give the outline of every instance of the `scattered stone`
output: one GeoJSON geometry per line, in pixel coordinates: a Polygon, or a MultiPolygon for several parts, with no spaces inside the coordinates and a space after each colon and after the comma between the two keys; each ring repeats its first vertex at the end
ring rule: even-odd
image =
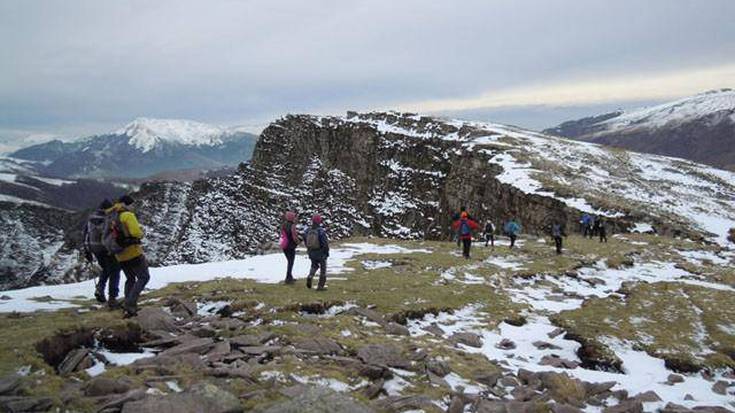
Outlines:
{"type": "Polygon", "coordinates": [[[357,316],[361,316],[371,321],[384,326],[386,322],[382,315],[376,311],[360,307],[353,307],[346,311],[345,314],[355,315],[357,316]]]}
{"type": "Polygon", "coordinates": [[[658,394],[653,391],[646,391],[648,392],[640,393],[632,398],[641,401],[642,403],[646,403],[662,401],[658,394]]]}
{"type": "Polygon", "coordinates": [[[550,397],[559,403],[570,404],[579,407],[584,407],[584,401],[587,395],[586,387],[582,381],[576,378],[572,378],[565,373],[544,372],[539,374],[542,383],[549,391],[550,397]]]}
{"type": "Polygon", "coordinates": [[[252,335],[242,335],[235,337],[230,340],[231,345],[235,347],[250,347],[259,346],[266,343],[276,337],[275,335],[270,333],[262,333],[264,334],[252,335]]]}
{"type": "Polygon", "coordinates": [[[532,343],[537,349],[542,350],[548,350],[550,349],[555,350],[559,350],[562,348],[558,346],[544,341],[536,341],[532,343]]]}
{"type": "Polygon", "coordinates": [[[214,342],[212,338],[198,338],[170,348],[165,350],[158,355],[161,356],[174,356],[185,353],[204,354],[210,350],[214,346],[214,342]]]}
{"type": "Polygon", "coordinates": [[[0,411],[11,412],[46,412],[50,410],[53,404],[53,400],[51,398],[41,397],[0,397],[0,411]]]}
{"type": "Polygon", "coordinates": [[[252,372],[251,368],[241,367],[220,367],[205,370],[206,374],[214,377],[229,378],[238,378],[243,379],[251,383],[255,382],[252,372]]]}
{"type": "Polygon", "coordinates": [[[582,413],[583,411],[576,407],[568,405],[569,404],[562,404],[556,403],[552,405],[551,410],[552,413],[582,413]]]}
{"type": "Polygon", "coordinates": [[[617,405],[605,408],[602,413],[643,413],[643,406],[641,401],[634,399],[629,399],[621,402],[617,405]]]}
{"type": "Polygon", "coordinates": [[[423,395],[413,395],[409,396],[390,396],[384,399],[379,400],[377,404],[381,411],[400,412],[411,409],[423,409],[430,408],[435,406],[430,397],[423,395]]]}
{"type": "Polygon", "coordinates": [[[458,395],[454,395],[451,399],[451,401],[446,411],[446,413],[463,413],[464,411],[465,402],[464,397],[462,397],[458,395]]]}
{"type": "Polygon", "coordinates": [[[179,330],[177,326],[174,317],[169,314],[161,308],[155,307],[143,307],[138,313],[138,315],[134,318],[144,331],[155,331],[178,332],[179,330]]]}
{"type": "Polygon", "coordinates": [[[690,394],[686,394],[684,398],[684,400],[689,401],[695,401],[694,397],[690,394]]]}
{"type": "Polygon", "coordinates": [[[452,372],[449,366],[446,362],[438,360],[431,360],[426,363],[426,369],[432,373],[442,378],[452,372]]]}
{"type": "Polygon", "coordinates": [[[372,409],[360,403],[346,394],[336,392],[326,387],[320,386],[313,386],[299,385],[288,389],[288,400],[277,403],[263,411],[263,413],[300,413],[304,412],[319,413],[373,413],[372,409]]]}
{"type": "Polygon", "coordinates": [[[568,340],[576,341],[582,345],[577,351],[577,355],[582,362],[580,366],[587,369],[608,371],[623,374],[622,361],[615,354],[600,343],[595,340],[591,340],[579,335],[571,333],[567,333],[564,338],[568,340]]]}
{"type": "Polygon", "coordinates": [[[214,321],[211,324],[212,327],[216,329],[233,331],[242,329],[248,325],[245,322],[239,319],[235,318],[225,318],[227,319],[222,319],[214,321]]]}
{"type": "Polygon", "coordinates": [[[372,380],[377,380],[382,378],[389,379],[393,377],[391,370],[384,366],[373,365],[365,364],[359,368],[358,374],[372,380]]]}
{"type": "Polygon", "coordinates": [[[565,359],[555,355],[546,355],[540,360],[539,365],[547,365],[558,368],[570,369],[574,369],[579,367],[580,363],[576,361],[565,359]]]}
{"type": "Polygon", "coordinates": [[[499,379],[502,377],[502,373],[498,371],[492,372],[485,372],[475,375],[474,379],[478,382],[486,385],[489,387],[493,387],[497,384],[499,379]]]}
{"type": "Polygon", "coordinates": [[[527,323],[527,319],[525,317],[521,315],[517,315],[517,316],[510,317],[503,320],[505,323],[510,325],[519,327],[524,325],[527,323]]]}
{"type": "Polygon", "coordinates": [[[504,387],[515,387],[520,386],[520,382],[515,377],[509,376],[503,376],[499,381],[500,384],[504,387]]]}
{"type": "Polygon", "coordinates": [[[184,318],[188,318],[197,314],[197,306],[194,302],[183,300],[177,298],[173,298],[169,301],[168,305],[171,311],[174,315],[179,316],[184,318]]]}
{"type": "Polygon", "coordinates": [[[423,330],[429,333],[438,337],[442,337],[444,336],[444,332],[436,323],[432,323],[432,324],[428,326],[423,328],[423,330]]]}
{"type": "Polygon", "coordinates": [[[552,339],[564,333],[564,330],[560,328],[557,328],[547,334],[548,337],[552,339]]]}
{"type": "Polygon", "coordinates": [[[729,384],[727,381],[719,380],[712,385],[712,391],[717,394],[724,395],[726,395],[729,384]]]}
{"type": "Polygon", "coordinates": [[[73,372],[86,368],[91,366],[84,367],[90,362],[84,359],[90,359],[90,351],[87,349],[77,349],[72,351],[71,351],[58,367],[58,373],[63,376],[71,374],[73,372]]]}
{"type": "Polygon", "coordinates": [[[367,364],[371,364],[381,366],[385,366],[401,368],[405,368],[410,367],[410,363],[401,353],[400,349],[393,345],[383,345],[373,344],[361,347],[357,353],[357,357],[367,364]]]}
{"type": "Polygon", "coordinates": [[[680,373],[696,373],[702,370],[702,366],[687,358],[682,357],[670,356],[671,355],[664,357],[665,363],[665,367],[670,370],[680,373]]]}
{"type": "Polygon", "coordinates": [[[660,413],[689,413],[693,412],[692,410],[687,408],[687,407],[676,404],[670,402],[669,401],[664,408],[660,410],[660,413]]]}
{"type": "Polygon", "coordinates": [[[16,374],[12,374],[7,376],[0,378],[0,395],[9,395],[14,394],[20,389],[23,380],[22,376],[16,374]]]}
{"type": "Polygon", "coordinates": [[[383,379],[379,379],[363,387],[360,391],[362,395],[369,399],[373,399],[378,397],[383,390],[383,387],[385,382],[383,379]]]}
{"type": "Polygon", "coordinates": [[[481,348],[483,343],[481,336],[475,333],[467,332],[459,332],[454,334],[448,339],[454,343],[458,343],[477,348],[481,348]]]}
{"type": "Polygon", "coordinates": [[[388,322],[384,327],[387,334],[395,335],[408,336],[410,335],[409,329],[404,326],[394,322],[388,322]]]}
{"type": "Polygon", "coordinates": [[[338,343],[326,337],[317,336],[315,337],[307,338],[299,340],[293,343],[296,348],[310,353],[322,355],[327,354],[342,354],[342,349],[338,343]]]}
{"type": "Polygon", "coordinates": [[[192,329],[190,332],[193,336],[202,338],[209,337],[215,337],[216,335],[216,331],[213,327],[206,325],[204,326],[196,326],[198,327],[192,329]]]}
{"type": "Polygon", "coordinates": [[[166,413],[170,412],[183,413],[196,413],[200,412],[217,413],[228,413],[243,412],[242,407],[237,397],[228,392],[223,390],[216,386],[208,383],[194,385],[191,389],[181,393],[175,393],[164,396],[149,396],[141,400],[125,403],[121,413],[166,413]]]}
{"type": "Polygon", "coordinates": [[[264,355],[262,354],[270,355],[277,354],[281,352],[283,346],[255,346],[251,347],[243,347],[238,350],[247,355],[264,355]]]}
{"type": "Polygon", "coordinates": [[[685,381],[684,377],[678,374],[670,374],[667,379],[667,384],[673,385],[679,383],[681,383],[685,381]]]}
{"type": "Polygon", "coordinates": [[[508,339],[503,339],[498,343],[496,344],[496,348],[498,348],[504,350],[511,350],[516,348],[516,345],[512,340],[508,339]]]}
{"type": "Polygon", "coordinates": [[[605,393],[610,391],[618,382],[610,381],[612,382],[592,383],[584,382],[586,392],[588,396],[593,396],[605,393]]]}
{"type": "Polygon", "coordinates": [[[525,402],[535,400],[540,394],[533,388],[529,386],[520,386],[515,388],[511,392],[511,394],[516,401],[525,402]]]}
{"type": "Polygon", "coordinates": [[[126,377],[124,376],[117,379],[115,379],[104,377],[96,377],[87,382],[84,387],[84,395],[92,397],[103,396],[126,393],[131,390],[131,381],[126,377]]]}
{"type": "Polygon", "coordinates": [[[12,300],[12,297],[11,297],[7,295],[2,295],[1,297],[0,295],[0,300],[5,300],[3,301],[12,300]]]}
{"type": "Polygon", "coordinates": [[[482,400],[477,404],[476,413],[532,413],[545,411],[542,403],[532,402],[508,401],[500,401],[482,400]]]}

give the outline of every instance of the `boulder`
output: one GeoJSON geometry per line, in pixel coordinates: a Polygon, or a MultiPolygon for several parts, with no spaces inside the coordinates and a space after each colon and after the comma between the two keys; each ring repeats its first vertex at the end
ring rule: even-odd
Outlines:
{"type": "Polygon", "coordinates": [[[558,368],[569,369],[574,369],[580,366],[579,362],[561,358],[555,355],[546,355],[539,361],[539,365],[547,365],[558,368]]]}
{"type": "Polygon", "coordinates": [[[28,397],[2,396],[0,399],[0,411],[7,412],[46,412],[50,410],[53,405],[53,401],[51,398],[41,397],[28,397]]]}
{"type": "Polygon", "coordinates": [[[443,377],[451,373],[451,369],[447,363],[443,361],[437,360],[429,360],[426,364],[426,369],[432,373],[440,377],[443,377]]]}
{"type": "Polygon", "coordinates": [[[370,309],[359,307],[354,307],[344,312],[347,314],[359,316],[363,317],[369,320],[378,324],[382,325],[386,324],[386,322],[382,315],[376,311],[370,309]]]}
{"type": "Polygon", "coordinates": [[[105,396],[113,394],[119,394],[126,393],[131,390],[131,383],[129,379],[123,376],[122,378],[115,379],[104,377],[95,377],[86,383],[83,389],[85,395],[91,397],[105,396]]]}
{"type": "Polygon", "coordinates": [[[401,353],[400,349],[393,345],[383,345],[374,344],[361,347],[357,353],[358,358],[361,359],[364,363],[368,364],[401,368],[406,368],[411,366],[410,362],[401,353]]]}
{"type": "Polygon", "coordinates": [[[444,332],[437,324],[433,323],[431,325],[421,328],[425,331],[429,333],[438,337],[442,337],[444,336],[444,332]]]}
{"type": "Polygon", "coordinates": [[[505,338],[496,344],[496,348],[498,348],[504,350],[511,350],[516,348],[516,344],[511,340],[505,338]]]}
{"type": "Polygon", "coordinates": [[[667,384],[673,385],[679,383],[681,383],[685,381],[684,377],[678,374],[670,374],[667,380],[667,384]]]}
{"type": "Polygon", "coordinates": [[[263,333],[261,334],[256,334],[240,335],[230,339],[230,343],[235,347],[250,347],[259,346],[266,343],[276,337],[271,333],[263,333]]]}
{"type": "Polygon", "coordinates": [[[394,412],[402,412],[406,410],[416,410],[430,408],[435,406],[432,401],[432,399],[424,395],[412,395],[408,396],[390,396],[380,400],[377,404],[381,411],[394,412]]]}
{"type": "Polygon", "coordinates": [[[360,389],[360,393],[365,397],[369,399],[373,399],[379,396],[383,389],[384,383],[385,383],[384,379],[379,379],[365,386],[360,389]]]}
{"type": "Polygon", "coordinates": [[[665,407],[660,410],[660,413],[690,413],[694,411],[684,406],[683,406],[670,402],[665,405],[665,407]]]}
{"type": "Polygon", "coordinates": [[[320,386],[313,386],[299,385],[287,389],[287,395],[288,399],[277,403],[259,412],[264,413],[301,413],[305,412],[316,413],[372,413],[375,411],[345,394],[336,392],[326,387],[320,386]]]}
{"type": "Polygon", "coordinates": [[[386,333],[392,335],[410,336],[410,332],[408,328],[400,324],[393,322],[388,322],[384,327],[386,333]]]}
{"type": "Polygon", "coordinates": [[[536,402],[503,401],[482,400],[477,404],[476,413],[534,413],[544,411],[543,404],[536,402]]]}
{"type": "Polygon", "coordinates": [[[23,377],[16,374],[12,374],[7,376],[0,378],[0,395],[8,395],[15,394],[20,388],[23,382],[23,377]]]}
{"type": "Polygon", "coordinates": [[[643,403],[655,402],[662,401],[662,400],[656,392],[652,391],[646,391],[648,392],[641,393],[631,398],[641,401],[643,403]]]}
{"type": "Polygon", "coordinates": [[[202,383],[194,386],[186,391],[162,396],[149,396],[141,400],[124,403],[121,413],[198,413],[202,412],[213,413],[235,413],[242,412],[243,408],[236,396],[209,383],[202,383]]]}
{"type": "Polygon", "coordinates": [[[204,354],[214,347],[214,342],[212,338],[199,338],[192,340],[170,348],[160,353],[159,356],[174,356],[186,353],[200,354],[204,354]]]}
{"type": "Polygon", "coordinates": [[[179,330],[177,326],[174,317],[169,314],[161,308],[155,307],[145,307],[140,310],[134,320],[140,325],[143,330],[150,332],[155,331],[178,332],[179,330]]]}
{"type": "Polygon", "coordinates": [[[551,406],[551,412],[554,413],[583,413],[583,411],[577,407],[571,406],[567,404],[562,404],[556,403],[551,406]]]}
{"type": "Polygon", "coordinates": [[[643,413],[643,406],[641,401],[634,399],[629,399],[621,402],[618,405],[607,407],[603,410],[603,413],[643,413]]]}
{"type": "Polygon", "coordinates": [[[71,351],[58,367],[59,374],[63,376],[82,369],[87,368],[90,366],[86,366],[90,363],[90,350],[83,348],[71,351]]]}
{"type": "Polygon", "coordinates": [[[306,338],[298,340],[292,345],[299,350],[306,351],[310,353],[322,355],[325,354],[338,354],[342,353],[342,348],[334,341],[328,338],[320,336],[315,336],[317,337],[306,338]]]}
{"type": "Polygon", "coordinates": [[[584,383],[580,380],[569,376],[565,373],[544,372],[539,374],[542,383],[548,390],[550,397],[558,403],[570,404],[579,407],[583,407],[585,399],[587,395],[584,383]]]}
{"type": "Polygon", "coordinates": [[[549,350],[547,349],[557,350],[562,349],[558,346],[544,341],[536,341],[532,343],[537,349],[542,350],[549,350]]]}
{"type": "Polygon", "coordinates": [[[460,343],[472,347],[478,348],[482,347],[483,342],[481,336],[475,333],[467,332],[459,332],[454,334],[448,339],[455,343],[460,343]]]}
{"type": "Polygon", "coordinates": [[[483,372],[475,375],[474,379],[478,382],[486,385],[489,387],[494,387],[502,376],[502,373],[499,371],[493,371],[491,372],[483,372]]]}
{"type": "Polygon", "coordinates": [[[729,384],[727,381],[722,380],[718,380],[718,381],[714,383],[712,387],[712,391],[717,394],[724,395],[726,395],[729,384]]]}

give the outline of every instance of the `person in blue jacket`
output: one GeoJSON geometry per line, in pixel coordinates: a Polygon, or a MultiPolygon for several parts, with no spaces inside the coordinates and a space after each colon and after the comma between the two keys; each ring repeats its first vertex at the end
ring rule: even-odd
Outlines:
{"type": "Polygon", "coordinates": [[[312,283],[313,279],[318,269],[320,273],[317,290],[322,291],[326,290],[326,271],[327,259],[329,256],[329,241],[326,232],[322,226],[322,217],[317,214],[312,217],[311,226],[304,232],[303,237],[311,263],[310,273],[307,278],[306,283],[307,288],[312,288],[312,283]]]}
{"type": "Polygon", "coordinates": [[[518,223],[514,217],[505,224],[504,229],[505,233],[509,236],[510,240],[510,248],[513,248],[518,235],[521,231],[521,227],[518,223]]]}

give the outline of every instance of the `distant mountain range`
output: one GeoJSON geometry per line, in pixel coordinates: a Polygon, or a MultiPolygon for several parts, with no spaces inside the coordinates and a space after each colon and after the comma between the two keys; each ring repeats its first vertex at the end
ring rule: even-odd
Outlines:
{"type": "Polygon", "coordinates": [[[707,92],[656,106],[629,111],[619,111],[566,122],[554,128],[544,130],[545,133],[574,139],[619,147],[641,152],[679,157],[735,171],[735,91],[731,89],[722,89],[707,92]]]}
{"type": "Polygon", "coordinates": [[[198,169],[218,169],[239,164],[250,159],[257,136],[236,128],[223,128],[187,120],[172,120],[139,118],[117,131],[85,138],[70,142],[55,140],[21,149],[9,155],[12,158],[35,163],[34,167],[39,174],[63,178],[141,178],[170,171],[198,169]]]}

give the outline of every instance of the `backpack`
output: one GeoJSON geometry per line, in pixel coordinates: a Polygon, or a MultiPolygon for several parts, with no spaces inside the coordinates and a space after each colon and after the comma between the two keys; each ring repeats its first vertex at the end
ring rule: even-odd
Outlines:
{"type": "Polygon", "coordinates": [[[307,232],[306,239],[306,246],[308,250],[317,250],[321,248],[320,234],[318,229],[311,229],[307,232]]]}
{"type": "Polygon", "coordinates": [[[120,221],[118,211],[113,211],[106,215],[103,233],[102,242],[104,246],[110,254],[120,254],[125,248],[123,242],[125,238],[125,231],[123,225],[120,221]]]}
{"type": "Polygon", "coordinates": [[[462,236],[466,236],[471,235],[471,229],[469,224],[466,220],[462,220],[460,224],[460,235],[462,236]]]}
{"type": "Polygon", "coordinates": [[[104,215],[92,215],[88,221],[85,230],[85,243],[89,251],[95,254],[98,254],[106,252],[106,248],[103,242],[103,238],[106,220],[104,215]]]}

